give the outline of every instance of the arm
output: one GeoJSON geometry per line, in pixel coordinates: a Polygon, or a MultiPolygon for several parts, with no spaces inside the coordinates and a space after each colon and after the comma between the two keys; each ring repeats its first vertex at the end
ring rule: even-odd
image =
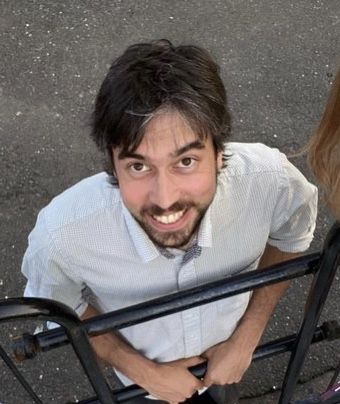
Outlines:
{"type": "MultiPolygon", "coordinates": [[[[190,397],[199,389],[203,387],[203,383],[195,377],[188,371],[188,367],[194,366],[204,360],[199,357],[194,357],[160,364],[150,360],[143,356],[126,342],[119,335],[112,333],[108,333],[101,335],[90,338],[92,345],[99,358],[103,360],[124,374],[151,394],[159,399],[174,403],[181,402],[190,397]]],[[[99,312],[91,306],[89,306],[81,318],[83,320],[99,314],[99,312]]]]}
{"type": "MultiPolygon", "coordinates": [[[[203,383],[208,387],[212,384],[229,384],[239,382],[248,368],[251,362],[253,354],[259,342],[267,324],[278,302],[289,286],[289,281],[258,289],[254,292],[246,311],[243,316],[234,332],[229,339],[208,349],[202,356],[208,359],[208,370],[203,383]]],[[[259,264],[259,268],[264,268],[277,263],[295,258],[300,254],[283,252],[278,249],[267,244],[266,248],[259,264]]]]}
{"type": "MultiPolygon", "coordinates": [[[[35,228],[30,235],[28,248],[23,259],[22,271],[28,280],[25,291],[25,296],[52,298],[63,303],[83,314],[82,320],[99,314],[94,308],[89,306],[85,300],[82,292],[85,286],[82,280],[78,276],[71,263],[67,261],[66,254],[60,254],[60,249],[55,246],[54,241],[50,236],[42,213],[39,217],[35,228]]],[[[186,368],[203,360],[196,357],[162,365],[151,361],[141,355],[120,337],[111,333],[92,338],[93,346],[98,356],[121,371],[153,395],[174,403],[184,401],[186,397],[190,397],[197,389],[202,387],[203,383],[192,375],[186,368]]]]}
{"type": "MultiPolygon", "coordinates": [[[[304,176],[291,164],[283,154],[279,153],[277,163],[281,164],[282,171],[278,172],[276,177],[277,185],[276,203],[272,211],[269,235],[270,245],[267,244],[259,266],[262,268],[297,257],[301,251],[307,250],[313,237],[317,210],[317,190],[312,184],[308,183],[304,176]],[[291,251],[292,253],[282,252],[291,251]]],[[[280,298],[288,287],[287,281],[273,285],[258,289],[254,292],[248,307],[234,332],[228,340],[208,349],[205,353],[208,363],[208,371],[205,378],[205,385],[213,383],[221,384],[238,382],[250,364],[253,353],[280,298]]],[[[269,189],[274,190],[275,186],[269,189]]]]}

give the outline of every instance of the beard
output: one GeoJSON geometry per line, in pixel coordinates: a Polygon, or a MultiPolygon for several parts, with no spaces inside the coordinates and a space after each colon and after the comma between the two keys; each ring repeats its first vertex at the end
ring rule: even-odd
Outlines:
{"type": "Polygon", "coordinates": [[[199,205],[192,202],[185,202],[179,201],[172,205],[170,208],[165,210],[155,205],[143,208],[138,216],[133,214],[134,217],[146,233],[153,243],[162,248],[176,248],[183,249],[188,246],[193,239],[198,230],[200,224],[210,204],[210,202],[205,205],[199,205]],[[189,223],[183,229],[174,231],[160,231],[154,228],[147,220],[147,216],[161,216],[167,214],[175,213],[184,210],[185,212],[190,209],[194,210],[196,214],[194,219],[189,223]]]}

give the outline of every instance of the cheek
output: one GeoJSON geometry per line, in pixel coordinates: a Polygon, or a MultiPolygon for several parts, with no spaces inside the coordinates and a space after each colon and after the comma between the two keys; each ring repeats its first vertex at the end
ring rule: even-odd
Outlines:
{"type": "Polygon", "coordinates": [[[139,209],[146,202],[147,196],[147,191],[146,187],[141,184],[137,182],[130,182],[132,183],[124,184],[120,184],[120,190],[123,200],[125,204],[128,208],[132,208],[139,209]]]}

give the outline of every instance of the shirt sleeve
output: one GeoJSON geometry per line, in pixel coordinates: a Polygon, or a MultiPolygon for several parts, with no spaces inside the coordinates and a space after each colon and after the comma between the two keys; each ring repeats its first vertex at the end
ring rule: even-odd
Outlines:
{"type": "Polygon", "coordinates": [[[298,169],[288,161],[285,155],[280,153],[282,159],[283,169],[281,174],[277,202],[273,214],[272,221],[268,243],[284,252],[302,252],[308,249],[313,237],[316,222],[317,208],[317,188],[306,180],[306,179],[298,169]]]}
{"type": "Polygon", "coordinates": [[[24,296],[29,297],[39,297],[52,299],[63,303],[75,310],[79,316],[83,314],[87,308],[87,304],[83,297],[83,291],[85,287],[81,280],[74,275],[74,271],[70,271],[71,267],[56,246],[45,224],[43,210],[38,217],[37,224],[29,236],[29,244],[23,259],[22,268],[22,273],[27,279],[27,284],[24,292],[24,296]]]}

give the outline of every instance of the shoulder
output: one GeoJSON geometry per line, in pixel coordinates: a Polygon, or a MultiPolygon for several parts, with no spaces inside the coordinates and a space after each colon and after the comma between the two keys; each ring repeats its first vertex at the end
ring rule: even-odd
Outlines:
{"type": "Polygon", "coordinates": [[[46,226],[49,232],[52,232],[75,222],[85,220],[92,216],[100,214],[108,209],[112,209],[120,200],[120,194],[119,189],[114,187],[110,184],[108,175],[103,172],[84,179],[67,189],[56,197],[45,207],[39,212],[39,218],[43,217],[46,226]]]}
{"type": "Polygon", "coordinates": [[[61,268],[66,268],[74,274],[91,265],[95,268],[99,266],[99,256],[106,257],[102,259],[102,264],[105,265],[105,258],[123,255],[127,249],[131,253],[129,234],[126,226],[123,205],[120,195],[120,190],[111,184],[107,173],[101,173],[83,180],[58,195],[44,208],[40,211],[35,225],[28,238],[28,248],[25,255],[27,262],[37,256],[45,262],[56,261],[61,268]]]}
{"type": "Polygon", "coordinates": [[[233,142],[226,145],[225,152],[227,159],[227,163],[224,172],[227,176],[238,176],[262,173],[281,173],[284,169],[284,160],[286,160],[285,155],[281,153],[278,149],[272,148],[260,143],[239,143],[233,142]]]}
{"type": "Polygon", "coordinates": [[[224,151],[227,157],[226,167],[222,170],[222,182],[229,183],[240,183],[258,187],[260,183],[273,191],[277,189],[278,191],[295,189],[295,192],[300,188],[311,194],[315,194],[316,189],[292,163],[287,159],[286,155],[275,148],[272,148],[260,143],[235,143],[228,143],[224,151]]]}

